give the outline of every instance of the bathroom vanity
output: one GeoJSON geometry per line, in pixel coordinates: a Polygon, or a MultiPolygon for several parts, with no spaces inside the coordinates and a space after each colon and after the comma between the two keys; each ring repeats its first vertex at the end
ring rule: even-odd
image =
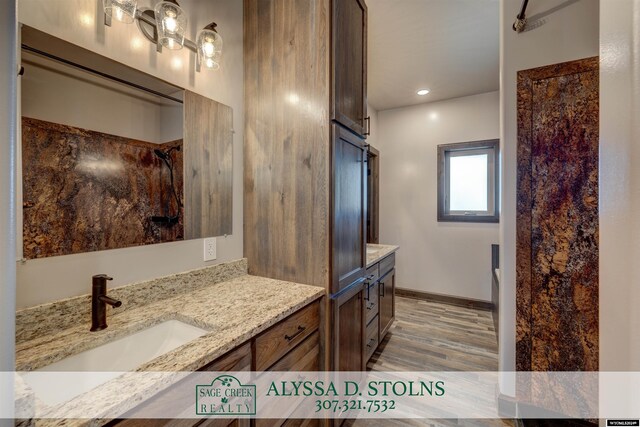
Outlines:
{"type": "Polygon", "coordinates": [[[367,244],[367,279],[365,293],[365,330],[364,365],[366,364],[389,331],[395,319],[395,289],[396,285],[395,260],[395,254],[399,246],[367,244]]]}
{"type": "MultiPolygon", "coordinates": [[[[110,349],[108,357],[93,361],[85,356],[81,370],[89,371],[191,372],[200,371],[314,371],[320,368],[322,326],[320,320],[324,291],[320,288],[248,275],[246,259],[186,273],[109,290],[112,297],[123,302],[120,308],[108,308],[108,329],[90,333],[90,297],[83,296],[17,311],[17,371],[56,370],[71,370],[57,365],[133,336],[136,343],[124,355],[110,349]],[[145,332],[172,322],[184,329],[201,330],[180,346],[133,367],[128,363],[147,347],[154,346],[153,339],[144,336],[145,332]]],[[[122,391],[122,399],[112,404],[121,411],[123,420],[103,420],[112,424],[133,425],[147,425],[140,419],[124,420],[145,407],[128,401],[136,390],[122,391]]],[[[77,405],[82,395],[62,397],[39,391],[39,383],[30,384],[26,378],[27,386],[41,405],[54,407],[63,403],[67,397],[77,405]]],[[[180,421],[180,425],[197,425],[203,420],[180,421]]],[[[91,420],[78,420],[77,424],[82,425],[91,420]]],[[[163,400],[154,398],[153,404],[160,404],[163,400]]],[[[220,425],[206,419],[207,425],[220,425]]],[[[228,424],[232,420],[217,420],[228,424]]],[[[152,425],[162,425],[155,419],[152,425]]],[[[156,340],[163,337],[156,333],[156,340]]]]}

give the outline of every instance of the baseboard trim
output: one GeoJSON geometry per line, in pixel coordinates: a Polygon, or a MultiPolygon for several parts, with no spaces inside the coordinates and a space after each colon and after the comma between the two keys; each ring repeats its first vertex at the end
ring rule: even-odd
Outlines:
{"type": "Polygon", "coordinates": [[[397,296],[428,301],[434,301],[459,306],[490,311],[493,309],[493,303],[488,301],[479,300],[455,296],[412,290],[400,288],[396,288],[395,293],[397,296]]]}
{"type": "Polygon", "coordinates": [[[496,387],[496,398],[498,413],[501,418],[515,419],[517,415],[517,402],[515,397],[510,396],[500,393],[498,384],[496,387]]]}

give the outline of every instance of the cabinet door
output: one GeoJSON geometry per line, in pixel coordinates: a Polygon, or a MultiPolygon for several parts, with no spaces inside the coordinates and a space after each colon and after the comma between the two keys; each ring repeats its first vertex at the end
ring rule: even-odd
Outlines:
{"type": "Polygon", "coordinates": [[[367,100],[366,96],[367,72],[367,8],[363,0],[333,0],[333,19],[332,23],[333,31],[333,119],[346,126],[360,135],[365,135],[365,117],[367,117],[367,100]]]}
{"type": "Polygon", "coordinates": [[[332,274],[331,294],[335,294],[349,286],[357,280],[364,276],[366,269],[366,153],[364,146],[365,141],[338,125],[333,125],[333,213],[332,274]]]}
{"type": "Polygon", "coordinates": [[[232,108],[189,91],[185,91],[184,96],[184,226],[184,240],[227,235],[232,234],[233,174],[233,112],[232,108]]]}
{"type": "Polygon", "coordinates": [[[380,292],[379,301],[380,333],[380,342],[384,338],[391,326],[395,318],[395,269],[393,269],[385,276],[380,281],[379,287],[380,292]]]}
{"type": "Polygon", "coordinates": [[[359,371],[363,369],[364,365],[364,349],[365,328],[364,305],[364,288],[361,282],[351,288],[337,298],[332,300],[334,321],[333,324],[333,370],[338,371],[359,371]]]}

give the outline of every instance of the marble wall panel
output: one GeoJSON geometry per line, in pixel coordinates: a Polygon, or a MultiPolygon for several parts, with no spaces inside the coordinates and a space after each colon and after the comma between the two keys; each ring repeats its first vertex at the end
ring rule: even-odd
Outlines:
{"type": "Polygon", "coordinates": [[[599,121],[599,83],[598,58],[590,58],[518,72],[518,142],[517,263],[516,366],[519,371],[598,371],[599,350],[598,285],[598,183],[599,121]]]}
{"type": "MultiPolygon", "coordinates": [[[[151,217],[175,213],[178,208],[171,193],[168,167],[154,153],[155,149],[165,150],[173,146],[182,146],[182,140],[156,144],[29,118],[22,118],[24,236],[24,258],[31,259],[183,240],[184,233],[182,209],[179,224],[169,227],[152,223],[151,217]]],[[[184,200],[183,177],[183,151],[173,151],[176,189],[180,200],[184,200]]]]}

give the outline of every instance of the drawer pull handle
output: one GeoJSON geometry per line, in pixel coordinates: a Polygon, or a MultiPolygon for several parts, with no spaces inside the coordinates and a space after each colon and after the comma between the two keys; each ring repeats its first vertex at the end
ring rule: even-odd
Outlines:
{"type": "Polygon", "coordinates": [[[371,348],[373,343],[375,343],[375,339],[371,338],[373,339],[370,339],[368,345],[367,343],[367,347],[371,348]]]}
{"type": "Polygon", "coordinates": [[[300,335],[306,330],[306,327],[300,326],[298,326],[297,332],[291,336],[287,335],[285,335],[285,339],[289,341],[292,341],[300,335]]]}
{"type": "Polygon", "coordinates": [[[372,284],[375,277],[373,274],[368,276],[365,279],[365,284],[367,291],[366,301],[370,299],[370,289],[372,284]]]}

